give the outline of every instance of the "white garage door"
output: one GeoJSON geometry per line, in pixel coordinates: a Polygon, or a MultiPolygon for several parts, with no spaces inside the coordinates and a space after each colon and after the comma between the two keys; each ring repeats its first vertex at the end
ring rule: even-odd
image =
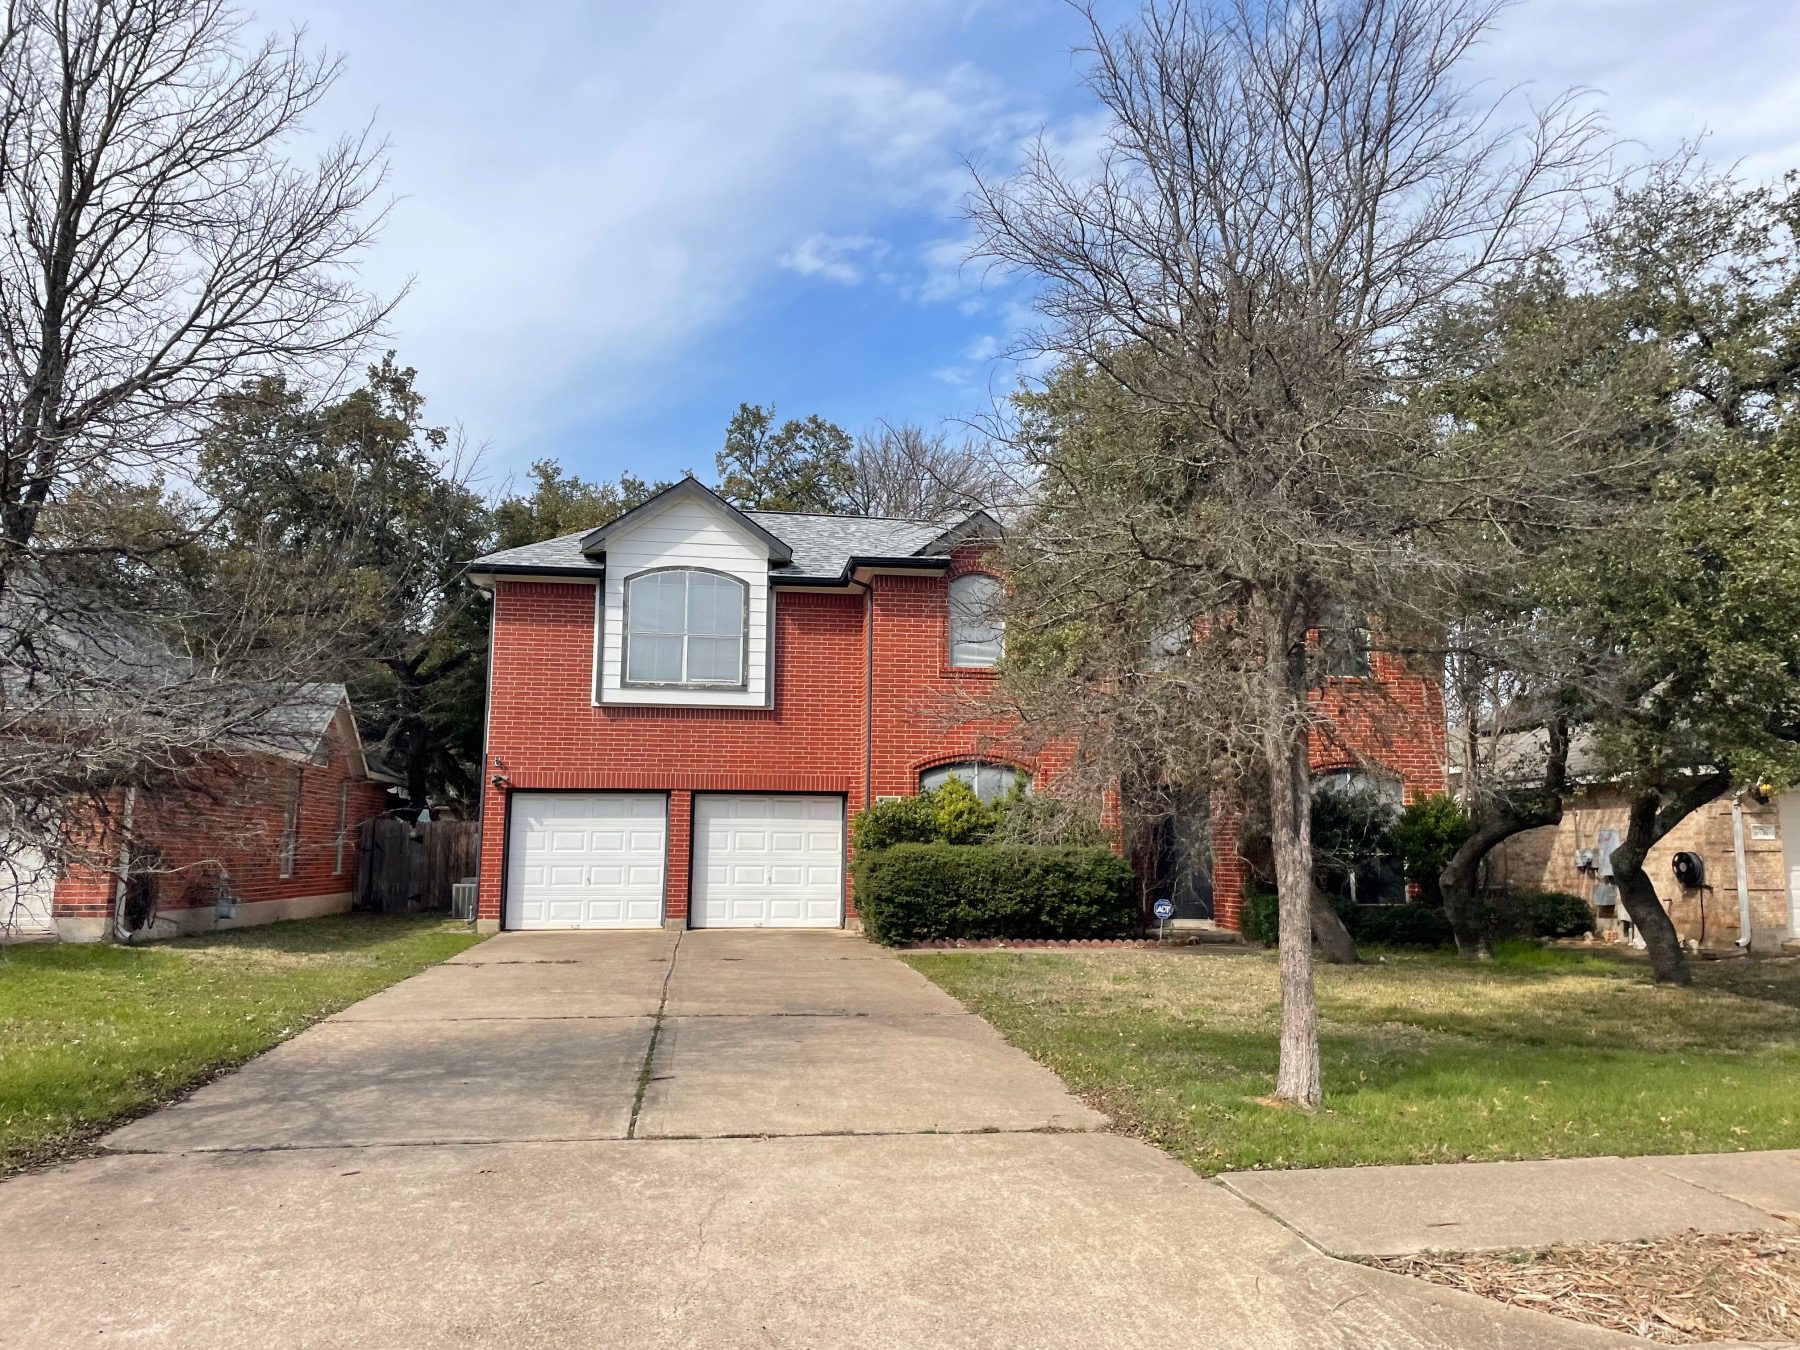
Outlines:
{"type": "Polygon", "coordinates": [[[0,840],[0,941],[17,938],[41,936],[55,932],[52,909],[56,878],[54,869],[47,865],[39,851],[31,846],[0,840]]]}
{"type": "Polygon", "coordinates": [[[824,796],[703,794],[695,796],[695,843],[692,920],[695,927],[835,927],[841,923],[844,835],[842,799],[824,796]]]}
{"type": "Polygon", "coordinates": [[[662,921],[666,843],[666,798],[660,794],[592,793],[561,794],[521,793],[514,796],[511,809],[505,924],[509,929],[658,927],[662,921]]]}

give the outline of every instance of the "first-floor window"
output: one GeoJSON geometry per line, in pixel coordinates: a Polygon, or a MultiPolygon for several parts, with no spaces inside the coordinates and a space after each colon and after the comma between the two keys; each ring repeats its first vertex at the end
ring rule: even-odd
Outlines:
{"type": "Polygon", "coordinates": [[[293,876],[297,857],[303,774],[303,770],[296,768],[291,773],[279,852],[280,876],[285,879],[293,876]]]}
{"type": "Polygon", "coordinates": [[[347,780],[340,783],[335,844],[334,874],[341,874],[344,868],[348,826],[348,813],[350,785],[347,780]]]}
{"type": "Polygon", "coordinates": [[[933,790],[953,777],[966,782],[982,802],[990,804],[1011,794],[1016,787],[1029,791],[1031,777],[1023,771],[1009,765],[973,760],[940,765],[920,772],[921,790],[933,790]]]}

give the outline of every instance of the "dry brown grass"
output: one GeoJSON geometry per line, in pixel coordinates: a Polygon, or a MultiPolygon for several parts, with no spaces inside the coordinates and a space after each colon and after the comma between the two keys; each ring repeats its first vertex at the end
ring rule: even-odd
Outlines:
{"type": "Polygon", "coordinates": [[[1501,1302],[1673,1345],[1725,1340],[1786,1344],[1800,1341],[1800,1234],[1690,1234],[1662,1240],[1558,1247],[1536,1251],[1454,1255],[1429,1255],[1373,1260],[1369,1264],[1477,1294],[1501,1302]]]}

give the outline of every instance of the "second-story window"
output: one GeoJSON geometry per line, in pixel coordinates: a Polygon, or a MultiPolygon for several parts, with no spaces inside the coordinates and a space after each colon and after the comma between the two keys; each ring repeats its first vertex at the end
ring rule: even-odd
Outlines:
{"type": "Polygon", "coordinates": [[[949,662],[952,667],[989,668],[996,664],[1001,654],[1003,642],[1003,622],[1000,612],[1003,591],[1000,581],[991,575],[971,573],[952,578],[949,587],[949,662]]]}
{"type": "Polygon", "coordinates": [[[1345,615],[1334,625],[1320,629],[1319,637],[1325,672],[1328,676],[1342,678],[1371,678],[1373,673],[1371,653],[1371,636],[1369,628],[1345,615]]]}
{"type": "Polygon", "coordinates": [[[638,685],[718,687],[742,686],[745,675],[745,617],[748,589],[744,581],[724,574],[696,569],[668,569],[638,574],[626,582],[625,683],[638,685]]]}

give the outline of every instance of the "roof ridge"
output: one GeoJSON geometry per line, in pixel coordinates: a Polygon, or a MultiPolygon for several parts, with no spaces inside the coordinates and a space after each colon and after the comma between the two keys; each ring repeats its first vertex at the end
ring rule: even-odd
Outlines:
{"type": "Polygon", "coordinates": [[[852,521],[876,521],[925,525],[934,525],[944,523],[937,518],[867,515],[856,513],[791,511],[756,508],[744,510],[744,514],[852,521]]]}

